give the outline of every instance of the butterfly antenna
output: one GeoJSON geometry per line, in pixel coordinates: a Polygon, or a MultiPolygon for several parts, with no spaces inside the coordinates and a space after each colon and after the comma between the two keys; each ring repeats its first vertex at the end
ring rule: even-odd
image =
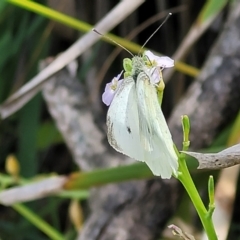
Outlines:
{"type": "Polygon", "coordinates": [[[106,39],[107,39],[112,42],[126,51],[132,56],[134,57],[134,55],[126,48],[112,39],[108,37],[107,36],[102,34],[99,32],[98,32],[95,28],[91,30],[96,33],[106,39]]]}
{"type": "Polygon", "coordinates": [[[161,24],[150,36],[145,42],[142,46],[140,51],[144,48],[149,41],[156,33],[163,25],[169,18],[172,14],[173,13],[169,13],[161,24]]]}

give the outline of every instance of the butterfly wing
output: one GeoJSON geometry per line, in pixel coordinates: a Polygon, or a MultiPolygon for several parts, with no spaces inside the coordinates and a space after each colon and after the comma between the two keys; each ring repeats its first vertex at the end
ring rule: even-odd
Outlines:
{"type": "Polygon", "coordinates": [[[110,145],[116,150],[128,156],[137,160],[143,161],[143,151],[141,145],[139,134],[139,120],[137,103],[136,92],[136,86],[135,82],[132,77],[127,77],[129,78],[124,79],[122,83],[116,93],[110,106],[108,110],[107,117],[107,126],[108,132],[107,134],[110,145]]]}
{"type": "Polygon", "coordinates": [[[178,163],[176,154],[173,147],[173,141],[164,116],[160,107],[155,86],[151,83],[149,75],[142,71],[138,76],[136,86],[137,100],[139,119],[139,124],[140,140],[142,144],[144,151],[144,160],[154,174],[162,177],[163,178],[170,178],[172,175],[172,173],[176,173],[178,167],[178,163]]]}

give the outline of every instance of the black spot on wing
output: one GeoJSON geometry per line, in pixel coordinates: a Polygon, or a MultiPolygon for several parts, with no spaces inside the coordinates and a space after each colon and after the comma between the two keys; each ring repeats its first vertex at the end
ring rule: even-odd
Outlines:
{"type": "Polygon", "coordinates": [[[127,130],[130,135],[131,132],[131,128],[127,126],[127,130]]]}
{"type": "Polygon", "coordinates": [[[147,130],[150,135],[150,129],[151,128],[147,127],[147,130]]]}

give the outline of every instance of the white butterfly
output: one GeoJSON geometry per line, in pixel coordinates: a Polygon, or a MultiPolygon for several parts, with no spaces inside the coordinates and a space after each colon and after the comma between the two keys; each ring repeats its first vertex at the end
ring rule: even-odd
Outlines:
{"type": "Polygon", "coordinates": [[[107,117],[108,140],[111,146],[117,151],[137,160],[146,162],[153,174],[165,178],[170,178],[173,174],[177,176],[178,163],[178,159],[174,149],[171,135],[159,103],[156,86],[162,79],[160,79],[162,67],[173,67],[173,60],[167,57],[158,57],[154,55],[149,50],[144,53],[150,63],[150,68],[144,60],[144,57],[136,56],[132,58],[132,70],[131,75],[119,81],[120,75],[116,78],[111,83],[106,86],[103,96],[103,100],[109,107],[107,117]]]}

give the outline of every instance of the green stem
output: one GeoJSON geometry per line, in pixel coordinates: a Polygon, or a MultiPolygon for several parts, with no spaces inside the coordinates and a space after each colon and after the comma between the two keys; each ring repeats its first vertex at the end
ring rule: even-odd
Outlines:
{"type": "Polygon", "coordinates": [[[21,204],[16,204],[11,206],[14,209],[23,216],[27,219],[34,225],[43,232],[51,239],[58,240],[63,240],[65,239],[64,236],[51,226],[38,216],[34,213],[28,208],[25,205],[21,204]]]}
{"type": "Polygon", "coordinates": [[[212,220],[208,217],[208,212],[205,207],[201,199],[193,181],[189,172],[184,158],[180,157],[179,158],[179,172],[178,178],[181,182],[186,190],[191,200],[194,205],[197,212],[199,216],[203,226],[205,230],[209,240],[217,240],[217,236],[214,227],[212,220]]]}

